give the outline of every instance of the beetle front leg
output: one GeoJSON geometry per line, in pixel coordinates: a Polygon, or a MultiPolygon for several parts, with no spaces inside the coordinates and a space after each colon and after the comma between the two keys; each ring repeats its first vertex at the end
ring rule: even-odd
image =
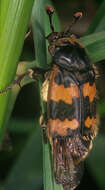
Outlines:
{"type": "Polygon", "coordinates": [[[18,77],[18,78],[13,81],[8,87],[2,90],[0,90],[0,93],[4,93],[7,92],[12,89],[15,85],[19,85],[20,88],[21,86],[21,82],[24,78],[24,77],[29,75],[29,74],[28,70],[27,72],[19,76],[18,77]]]}
{"type": "Polygon", "coordinates": [[[44,78],[45,73],[48,72],[49,69],[45,69],[47,70],[43,69],[37,67],[35,67],[28,70],[28,71],[24,73],[17,77],[17,79],[16,79],[6,88],[2,90],[0,90],[0,93],[4,93],[7,92],[12,89],[15,85],[19,85],[19,87],[21,87],[21,83],[23,79],[27,76],[28,76],[33,79],[35,80],[39,80],[39,78],[43,76],[44,78]]]}

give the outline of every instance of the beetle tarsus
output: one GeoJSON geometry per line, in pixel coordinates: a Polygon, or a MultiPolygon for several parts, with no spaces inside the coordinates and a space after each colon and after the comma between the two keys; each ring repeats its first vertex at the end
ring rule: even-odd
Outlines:
{"type": "Polygon", "coordinates": [[[47,121],[48,123],[47,118],[47,113],[45,113],[41,115],[40,118],[40,124],[42,131],[42,132],[43,141],[46,145],[48,140],[47,135],[47,121]]]}
{"type": "Polygon", "coordinates": [[[18,76],[17,79],[16,79],[6,88],[2,90],[0,90],[0,94],[5,93],[12,89],[15,85],[17,85],[21,88],[22,87],[21,84],[22,80],[27,76],[28,76],[34,80],[37,80],[37,82],[40,77],[44,77],[45,73],[49,71],[49,67],[48,69],[44,69],[36,67],[34,67],[30,69],[26,72],[18,76]]]}

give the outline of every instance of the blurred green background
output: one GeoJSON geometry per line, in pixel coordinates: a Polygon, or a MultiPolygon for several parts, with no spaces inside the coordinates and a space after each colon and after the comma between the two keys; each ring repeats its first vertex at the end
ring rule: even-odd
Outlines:
{"type": "MultiPolygon", "coordinates": [[[[1,147],[0,156],[0,190],[43,190],[43,171],[42,146],[41,131],[38,123],[38,119],[41,111],[40,106],[39,92],[37,83],[32,83],[23,87],[20,92],[15,103],[10,120],[9,121],[7,130],[6,143],[2,149],[1,147]],[[35,121],[37,123],[36,128],[34,125],[35,121]]],[[[100,119],[99,130],[99,134],[95,139],[93,148],[88,158],[85,162],[85,166],[83,178],[79,187],[77,187],[77,190],[86,190],[90,188],[97,190],[105,190],[105,86],[104,88],[105,80],[105,67],[104,60],[96,64],[99,72],[99,76],[97,82],[97,88],[98,104],[97,109],[100,119]]],[[[83,36],[86,32],[89,26],[100,6],[103,1],[101,0],[68,0],[64,1],[58,0],[53,0],[54,6],[55,7],[61,22],[62,29],[64,29],[68,26],[72,19],[73,13],[79,11],[83,11],[83,18],[73,27],[72,32],[79,37],[83,36]]],[[[35,55],[34,45],[32,31],[31,34],[25,41],[20,58],[20,61],[34,61],[35,55]]],[[[31,25],[31,19],[30,21],[30,27],[31,25]]]]}

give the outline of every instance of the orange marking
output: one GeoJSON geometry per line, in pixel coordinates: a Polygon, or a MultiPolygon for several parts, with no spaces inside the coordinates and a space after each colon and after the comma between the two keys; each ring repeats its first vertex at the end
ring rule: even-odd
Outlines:
{"type": "Polygon", "coordinates": [[[56,76],[59,69],[57,66],[54,66],[53,70],[50,76],[50,81],[48,93],[48,98],[49,100],[53,100],[57,102],[61,100],[62,101],[63,101],[68,104],[72,104],[72,100],[74,96],[75,97],[78,98],[79,96],[79,90],[77,85],[72,83],[69,84],[71,85],[67,88],[65,88],[63,84],[58,85],[60,84],[58,84],[54,81],[55,77],[56,76]]]}
{"type": "Polygon", "coordinates": [[[82,12],[78,12],[74,14],[74,17],[79,18],[83,16],[82,12]]]}
{"type": "Polygon", "coordinates": [[[48,123],[49,121],[49,127],[50,133],[55,132],[59,135],[62,136],[68,135],[67,134],[67,129],[69,129],[74,130],[78,128],[79,124],[79,122],[75,119],[74,119],[71,121],[70,121],[67,119],[66,119],[63,121],[62,121],[58,119],[55,120],[49,119],[48,123]]]}
{"type": "Polygon", "coordinates": [[[89,128],[93,126],[95,124],[96,120],[94,117],[90,118],[89,115],[85,121],[85,127],[89,128]]]}
{"type": "Polygon", "coordinates": [[[51,97],[50,98],[55,101],[57,102],[61,100],[65,102],[65,103],[72,104],[72,99],[73,97],[77,97],[78,99],[79,95],[78,88],[75,84],[70,84],[70,87],[69,88],[65,88],[64,85],[57,85],[57,84],[53,82],[53,86],[51,92],[51,97]]]}
{"type": "Polygon", "coordinates": [[[45,6],[46,11],[50,11],[48,12],[52,13],[54,12],[54,10],[50,5],[46,5],[46,8],[45,6]]]}
{"type": "Polygon", "coordinates": [[[87,83],[83,85],[83,96],[86,96],[84,97],[88,96],[91,103],[93,101],[96,96],[96,85],[94,82],[92,86],[91,86],[88,81],[87,83]]]}

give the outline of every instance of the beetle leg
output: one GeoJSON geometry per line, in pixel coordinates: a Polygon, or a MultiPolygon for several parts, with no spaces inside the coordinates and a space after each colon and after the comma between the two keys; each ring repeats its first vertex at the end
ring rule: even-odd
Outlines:
{"type": "Polygon", "coordinates": [[[40,118],[40,124],[42,131],[43,142],[46,144],[47,142],[47,113],[45,113],[41,115],[40,118]]]}
{"type": "Polygon", "coordinates": [[[36,67],[35,67],[28,70],[28,71],[18,76],[17,79],[16,79],[6,88],[2,90],[0,90],[0,93],[4,93],[7,92],[12,89],[15,85],[19,85],[20,89],[21,87],[21,81],[27,76],[28,76],[33,79],[36,80],[37,80],[41,77],[43,76],[44,78],[45,73],[50,69],[45,69],[47,70],[43,69],[36,67]]]}
{"type": "Polygon", "coordinates": [[[18,77],[18,78],[13,81],[8,87],[2,90],[0,90],[0,93],[4,93],[7,92],[12,89],[15,85],[19,85],[20,88],[21,86],[21,82],[24,78],[24,77],[29,75],[29,74],[28,70],[27,72],[19,76],[18,77]]]}
{"type": "Polygon", "coordinates": [[[51,68],[45,69],[40,68],[36,67],[34,67],[28,70],[30,72],[29,77],[36,80],[43,76],[44,78],[45,76],[45,75],[50,69],[51,68]]]}

